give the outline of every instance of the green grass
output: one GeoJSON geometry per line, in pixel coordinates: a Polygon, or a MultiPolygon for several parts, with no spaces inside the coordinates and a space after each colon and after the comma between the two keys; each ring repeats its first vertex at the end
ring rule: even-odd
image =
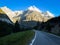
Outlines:
{"type": "Polygon", "coordinates": [[[28,41],[30,41],[34,35],[34,32],[32,31],[25,31],[23,32],[13,33],[13,34],[0,38],[0,45],[27,45],[28,41]]]}

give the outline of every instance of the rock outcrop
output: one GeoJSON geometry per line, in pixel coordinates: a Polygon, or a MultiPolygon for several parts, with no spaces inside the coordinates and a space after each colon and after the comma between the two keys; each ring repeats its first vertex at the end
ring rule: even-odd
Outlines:
{"type": "Polygon", "coordinates": [[[46,13],[44,13],[40,10],[34,6],[29,7],[26,11],[22,12],[24,13],[19,16],[21,17],[19,22],[21,27],[29,28],[33,27],[37,25],[37,22],[41,22],[39,23],[44,22],[45,22],[50,19],[54,17],[49,15],[51,15],[51,13],[50,12],[45,14],[46,13]],[[47,16],[46,17],[46,15],[47,15],[47,16]]]}
{"type": "Polygon", "coordinates": [[[60,34],[60,16],[58,17],[56,17],[49,20],[43,24],[43,30],[56,34],[60,34]]]}
{"type": "Polygon", "coordinates": [[[0,9],[0,13],[5,14],[9,17],[9,18],[13,23],[17,22],[15,21],[19,19],[18,18],[14,18],[16,15],[14,12],[5,6],[6,7],[1,7],[0,9]]]}

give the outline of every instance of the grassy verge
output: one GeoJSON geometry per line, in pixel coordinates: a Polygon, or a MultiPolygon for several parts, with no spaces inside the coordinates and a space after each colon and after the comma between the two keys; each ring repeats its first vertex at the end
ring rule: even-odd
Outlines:
{"type": "Polygon", "coordinates": [[[34,34],[34,32],[32,31],[26,31],[22,32],[14,33],[13,34],[6,36],[2,38],[0,38],[0,45],[27,45],[28,41],[30,41],[32,38],[34,34]]]}

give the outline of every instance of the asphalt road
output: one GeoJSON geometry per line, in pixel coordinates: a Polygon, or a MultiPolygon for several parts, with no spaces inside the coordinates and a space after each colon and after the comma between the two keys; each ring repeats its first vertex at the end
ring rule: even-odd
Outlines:
{"type": "Polygon", "coordinates": [[[38,31],[34,31],[36,32],[36,36],[35,40],[32,45],[60,45],[60,37],[56,36],[55,35],[44,32],[38,31]]]}

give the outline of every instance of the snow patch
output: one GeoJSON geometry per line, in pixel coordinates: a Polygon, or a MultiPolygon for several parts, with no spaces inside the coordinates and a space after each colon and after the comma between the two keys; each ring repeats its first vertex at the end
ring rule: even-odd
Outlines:
{"type": "Polygon", "coordinates": [[[13,12],[17,15],[23,14],[23,13],[22,9],[21,11],[15,11],[13,12]]]}
{"type": "Polygon", "coordinates": [[[49,16],[54,17],[54,14],[50,13],[52,12],[46,11],[46,16],[49,16]]]}
{"type": "Polygon", "coordinates": [[[36,11],[41,13],[43,11],[39,10],[36,6],[31,6],[27,9],[31,11],[36,11]]]}

